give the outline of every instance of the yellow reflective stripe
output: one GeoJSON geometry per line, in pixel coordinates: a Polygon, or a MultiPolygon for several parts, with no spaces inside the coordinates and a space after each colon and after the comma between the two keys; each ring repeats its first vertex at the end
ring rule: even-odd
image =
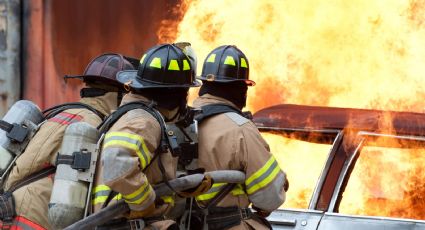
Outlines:
{"type": "Polygon", "coordinates": [[[258,178],[262,176],[276,160],[275,159],[272,155],[268,161],[267,161],[265,165],[256,172],[249,177],[245,182],[246,185],[250,184],[253,181],[258,178]]]}
{"type": "Polygon", "coordinates": [[[136,152],[136,153],[140,160],[142,169],[143,169],[150,163],[151,159],[151,157],[146,145],[142,137],[134,134],[132,134],[121,132],[111,132],[107,134],[106,133],[105,138],[104,149],[111,146],[115,145],[119,145],[130,149],[136,152]],[[107,139],[112,139],[117,137],[121,137],[131,139],[132,142],[131,142],[124,140],[109,140],[107,139]],[[140,150],[141,147],[142,149],[144,153],[143,154],[140,150]],[[140,147],[138,144],[135,143],[140,143],[140,147]]]}
{"type": "Polygon", "coordinates": [[[231,193],[233,196],[244,195],[245,193],[245,191],[243,189],[241,184],[237,184],[235,188],[231,191],[231,193]]]}
{"type": "Polygon", "coordinates": [[[114,136],[125,137],[139,141],[142,145],[143,150],[147,153],[149,153],[149,151],[146,146],[144,139],[140,136],[135,134],[132,134],[124,132],[110,132],[105,135],[105,140],[109,138],[110,137],[114,136]]]}
{"type": "Polygon", "coordinates": [[[108,197],[109,196],[101,196],[97,197],[96,196],[93,200],[92,198],[92,204],[95,205],[106,202],[106,201],[108,197]]]}
{"type": "Polygon", "coordinates": [[[211,54],[208,58],[206,62],[214,63],[215,61],[216,54],[211,54]]]}
{"type": "Polygon", "coordinates": [[[111,190],[110,187],[109,187],[105,185],[100,185],[96,186],[93,190],[93,194],[94,193],[101,191],[107,191],[111,190]]]}
{"type": "Polygon", "coordinates": [[[104,145],[104,148],[111,147],[109,146],[115,145],[119,145],[130,149],[135,151],[139,158],[141,162],[141,166],[143,170],[146,166],[147,166],[148,162],[146,162],[142,155],[142,154],[138,148],[137,145],[130,143],[129,143],[125,141],[117,140],[113,140],[108,142],[104,145]]]}
{"type": "Polygon", "coordinates": [[[273,181],[280,171],[280,169],[277,165],[270,174],[259,182],[250,186],[251,187],[247,188],[247,192],[248,194],[252,194],[256,192],[258,190],[266,186],[272,181],[273,181]]]}
{"type": "Polygon", "coordinates": [[[140,61],[141,65],[143,63],[146,56],[146,54],[144,54],[141,59],[140,61]]]}
{"type": "Polygon", "coordinates": [[[124,198],[126,199],[130,199],[134,198],[140,194],[145,190],[146,186],[150,185],[147,183],[149,182],[145,182],[144,184],[135,191],[134,192],[127,195],[123,195],[124,198]]]}
{"type": "Polygon", "coordinates": [[[241,58],[241,67],[246,68],[248,68],[245,58],[241,58]]]}
{"type": "Polygon", "coordinates": [[[161,196],[163,197],[159,197],[166,203],[170,203],[168,204],[174,205],[174,198],[171,196],[161,196]]]}
{"type": "Polygon", "coordinates": [[[116,200],[121,200],[122,198],[122,194],[118,193],[120,194],[117,194],[116,197],[115,195],[113,199],[116,200]]]}
{"type": "Polygon", "coordinates": [[[227,56],[224,62],[224,64],[235,66],[236,66],[234,58],[231,56],[227,56]]]}
{"type": "Polygon", "coordinates": [[[157,57],[153,58],[150,64],[150,67],[159,68],[161,68],[161,58],[157,57]]]}
{"type": "Polygon", "coordinates": [[[146,183],[143,185],[138,189],[134,192],[128,195],[124,195],[122,196],[126,201],[126,203],[135,204],[139,204],[146,200],[148,197],[153,191],[151,187],[148,183],[146,183]]]}
{"type": "Polygon", "coordinates": [[[219,189],[227,184],[225,183],[214,183],[210,189],[205,193],[196,197],[197,200],[202,201],[211,199],[221,190],[219,189]]]}
{"type": "Polygon", "coordinates": [[[168,70],[175,70],[179,71],[180,70],[177,60],[171,60],[169,65],[168,70]]]}
{"type": "Polygon", "coordinates": [[[190,70],[190,66],[187,60],[185,58],[183,61],[183,70],[190,70]]]}

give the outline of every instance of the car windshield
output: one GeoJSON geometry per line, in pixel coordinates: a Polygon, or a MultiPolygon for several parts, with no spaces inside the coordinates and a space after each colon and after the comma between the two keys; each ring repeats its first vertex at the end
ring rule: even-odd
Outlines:
{"type": "Polygon", "coordinates": [[[313,193],[332,146],[331,144],[323,144],[300,140],[274,132],[262,132],[262,135],[270,146],[271,151],[279,163],[280,167],[286,172],[288,177],[290,186],[286,196],[286,202],[279,208],[294,208],[307,209],[313,193]]]}
{"type": "Polygon", "coordinates": [[[418,219],[425,219],[425,154],[425,147],[423,141],[404,139],[372,136],[374,137],[367,136],[363,145],[358,152],[358,157],[348,181],[339,206],[339,213],[359,215],[392,217],[418,219]]]}

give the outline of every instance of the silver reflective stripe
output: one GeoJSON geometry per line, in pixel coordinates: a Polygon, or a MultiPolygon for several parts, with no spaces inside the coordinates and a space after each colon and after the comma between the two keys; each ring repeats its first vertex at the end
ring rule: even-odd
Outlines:
{"type": "Polygon", "coordinates": [[[127,202],[134,203],[141,198],[148,192],[149,192],[150,187],[149,183],[140,194],[133,198],[129,199],[125,199],[127,202]]]}
{"type": "Polygon", "coordinates": [[[233,121],[239,126],[240,126],[248,122],[249,122],[249,120],[242,116],[234,112],[229,112],[224,114],[231,119],[233,121]]]}
{"type": "Polygon", "coordinates": [[[139,161],[134,159],[130,152],[125,149],[117,147],[108,147],[103,151],[102,155],[103,165],[104,163],[103,182],[107,183],[116,179],[122,176],[135,166],[139,161]]]}
{"type": "Polygon", "coordinates": [[[133,144],[135,144],[138,148],[140,152],[141,152],[143,157],[146,163],[147,162],[148,164],[148,159],[147,154],[149,154],[145,152],[143,148],[143,143],[142,143],[137,140],[131,138],[120,136],[111,136],[105,139],[105,144],[110,141],[116,140],[123,141],[133,144]]]}
{"type": "Polygon", "coordinates": [[[112,190],[101,190],[103,191],[99,191],[93,194],[94,196],[94,197],[109,196],[109,195],[111,191],[112,190]]]}
{"type": "Polygon", "coordinates": [[[246,185],[246,190],[248,190],[253,186],[259,183],[269,176],[278,165],[277,161],[274,161],[271,166],[267,169],[267,171],[262,174],[262,175],[251,182],[250,184],[246,185]]]}

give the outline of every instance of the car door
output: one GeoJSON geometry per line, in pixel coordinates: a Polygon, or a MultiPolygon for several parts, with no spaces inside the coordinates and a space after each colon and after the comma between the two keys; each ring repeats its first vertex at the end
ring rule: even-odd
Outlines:
{"type": "Polygon", "coordinates": [[[425,137],[388,135],[365,132],[359,132],[355,141],[358,145],[347,160],[338,180],[329,208],[319,223],[319,230],[375,230],[379,229],[392,230],[412,230],[425,229],[425,170],[423,166],[425,162],[425,137]]]}
{"type": "Polygon", "coordinates": [[[275,211],[267,218],[275,229],[293,229],[316,230],[319,224],[324,212],[319,210],[313,210],[319,198],[319,193],[323,184],[323,178],[328,172],[335,150],[336,143],[342,142],[342,132],[335,130],[312,130],[268,129],[260,129],[264,138],[265,138],[280,166],[286,173],[290,184],[285,203],[279,209],[275,211]]]}

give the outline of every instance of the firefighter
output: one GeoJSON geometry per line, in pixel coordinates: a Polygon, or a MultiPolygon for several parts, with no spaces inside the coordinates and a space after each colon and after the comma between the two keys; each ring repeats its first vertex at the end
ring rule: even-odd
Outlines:
{"type": "Polygon", "coordinates": [[[54,167],[57,154],[61,145],[65,129],[71,124],[77,122],[85,122],[95,127],[100,124],[105,117],[118,107],[124,91],[123,85],[116,80],[116,73],[121,70],[130,70],[134,69],[133,65],[120,54],[103,54],[92,60],[82,76],[64,76],[68,78],[78,78],[84,80],[86,87],[80,90],[81,100],[77,103],[70,103],[54,107],[47,112],[47,120],[39,129],[22,154],[17,160],[5,184],[4,193],[0,200],[0,216],[1,220],[0,229],[52,229],[47,216],[50,197],[53,183],[54,167]]]}
{"type": "MultiPolygon", "coordinates": [[[[243,171],[246,175],[246,180],[244,184],[214,184],[209,191],[196,197],[197,205],[197,211],[192,220],[199,219],[203,222],[208,224],[208,229],[266,229],[271,228],[264,217],[283,204],[288,184],[285,173],[280,169],[278,163],[271,153],[267,144],[252,121],[244,116],[241,111],[246,104],[248,86],[254,86],[255,82],[249,79],[249,67],[248,60],[241,50],[231,44],[215,48],[207,57],[203,65],[202,75],[197,79],[202,80],[203,84],[199,92],[199,96],[194,102],[194,107],[202,109],[202,114],[197,118],[199,125],[199,154],[198,164],[200,168],[206,171],[223,170],[236,170],[243,171]],[[248,207],[251,203],[258,212],[254,215],[248,207]]],[[[195,229],[199,228],[196,224],[192,224],[195,229]]]]}
{"type": "Polygon", "coordinates": [[[137,71],[123,71],[118,73],[117,79],[125,85],[130,92],[124,96],[121,106],[111,117],[111,124],[104,124],[103,127],[109,127],[104,139],[101,154],[101,170],[96,172],[96,181],[93,193],[93,211],[96,212],[101,208],[123,198],[131,210],[125,218],[118,218],[97,228],[99,229],[121,229],[142,226],[142,218],[148,229],[177,229],[175,222],[169,218],[169,214],[173,207],[174,197],[156,197],[152,186],[176,177],[177,159],[172,156],[172,149],[167,141],[164,122],[171,123],[175,122],[185,110],[189,88],[200,86],[199,82],[195,80],[194,72],[195,66],[189,57],[176,44],[164,44],[150,48],[142,57],[137,71]]]}

